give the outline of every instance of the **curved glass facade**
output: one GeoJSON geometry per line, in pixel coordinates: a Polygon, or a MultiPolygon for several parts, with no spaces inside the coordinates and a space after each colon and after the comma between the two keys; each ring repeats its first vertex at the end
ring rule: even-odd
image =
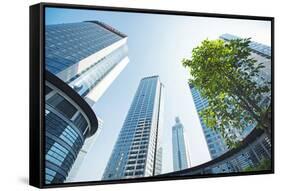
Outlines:
{"type": "Polygon", "coordinates": [[[89,124],[86,119],[81,110],[71,99],[64,94],[60,92],[53,87],[46,85],[46,93],[45,120],[46,129],[45,154],[46,152],[45,161],[45,184],[54,183],[59,183],[63,182],[66,178],[87,136],[89,129],[89,124]]]}

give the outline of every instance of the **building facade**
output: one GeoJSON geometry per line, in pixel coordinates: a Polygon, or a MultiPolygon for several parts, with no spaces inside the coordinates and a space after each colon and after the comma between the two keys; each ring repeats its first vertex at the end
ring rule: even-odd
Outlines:
{"type": "Polygon", "coordinates": [[[98,128],[98,121],[96,116],[92,109],[85,100],[74,91],[69,86],[54,75],[47,71],[45,73],[46,78],[45,95],[45,172],[45,183],[47,184],[64,182],[86,139],[94,135],[98,128]]]}
{"type": "Polygon", "coordinates": [[[129,62],[128,55],[127,36],[102,22],[96,21],[86,21],[88,22],[72,23],[68,24],[48,25],[46,27],[46,33],[45,48],[46,54],[45,59],[46,65],[46,69],[55,75],[70,86],[90,104],[96,102],[129,62]]]}
{"type": "MultiPolygon", "coordinates": [[[[264,68],[261,69],[260,72],[259,78],[255,79],[256,80],[261,83],[262,83],[265,81],[271,82],[271,47],[257,42],[252,41],[249,43],[249,47],[251,51],[251,57],[255,59],[257,62],[258,63],[263,63],[264,68]]],[[[242,38],[231,34],[224,34],[219,37],[219,38],[227,42],[237,39],[241,39],[242,38]]]]}
{"type": "Polygon", "coordinates": [[[188,167],[187,157],[186,150],[185,140],[184,135],[184,128],[180,121],[179,117],[176,117],[175,120],[176,124],[172,127],[172,135],[173,153],[173,167],[174,171],[178,171],[180,170],[187,169],[188,167]]]}
{"type": "Polygon", "coordinates": [[[158,141],[158,134],[161,122],[161,111],[163,107],[162,101],[163,97],[163,86],[158,76],[145,77],[141,80],[121,130],[103,175],[103,180],[133,178],[151,176],[157,174],[161,170],[159,165],[162,163],[162,159],[157,159],[157,156],[162,158],[162,149],[157,145],[158,141]]]}
{"type": "MultiPolygon", "coordinates": [[[[220,133],[216,132],[212,129],[206,126],[206,125],[203,121],[203,119],[199,116],[200,123],[203,131],[208,148],[211,158],[214,159],[219,156],[226,152],[228,149],[220,133]]],[[[191,84],[189,84],[189,87],[191,91],[192,96],[196,109],[198,113],[207,107],[208,107],[208,100],[202,97],[199,91],[191,84]]]]}
{"type": "Polygon", "coordinates": [[[97,116],[98,122],[98,128],[94,135],[86,139],[83,146],[80,150],[74,163],[68,174],[67,178],[66,178],[65,182],[75,182],[79,181],[79,177],[77,175],[80,169],[80,168],[84,161],[86,156],[91,149],[96,140],[103,128],[103,121],[98,117],[97,116]]]}
{"type": "MultiPolygon", "coordinates": [[[[239,147],[228,151],[215,159],[205,163],[188,169],[170,173],[164,174],[165,177],[169,176],[173,177],[174,176],[203,175],[213,174],[236,173],[242,173],[246,171],[253,170],[261,164],[265,162],[265,160],[269,161],[269,164],[271,163],[271,152],[272,147],[270,138],[260,129],[255,129],[249,133],[245,139],[244,139],[239,147]]],[[[266,170],[270,172],[273,165],[268,165],[266,170]]]]}
{"type": "MultiPolygon", "coordinates": [[[[163,162],[162,164],[163,152],[163,148],[160,146],[162,145],[158,146],[160,145],[156,146],[158,147],[156,155],[155,167],[155,171],[154,175],[158,175],[162,173],[162,166],[163,162]]],[[[157,145],[158,143],[159,143],[158,141],[157,145]]],[[[159,136],[158,137],[159,139],[159,136]]]]}
{"type": "Polygon", "coordinates": [[[101,126],[92,109],[93,104],[96,102],[129,62],[127,54],[127,36],[107,25],[98,21],[89,21],[85,22],[50,25],[45,26],[45,71],[46,75],[45,96],[45,125],[46,138],[45,161],[45,184],[65,182],[70,172],[71,180],[79,169],[80,164],[86,153],[82,151],[87,151],[97,135],[98,130],[101,126]],[[74,168],[71,173],[72,166],[74,168]]]}

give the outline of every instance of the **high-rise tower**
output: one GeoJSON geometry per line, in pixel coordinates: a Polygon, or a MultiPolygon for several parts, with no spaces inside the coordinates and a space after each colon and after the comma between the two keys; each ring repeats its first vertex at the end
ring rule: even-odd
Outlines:
{"type": "Polygon", "coordinates": [[[185,142],[184,133],[184,128],[180,121],[179,117],[176,117],[175,120],[176,124],[173,126],[172,130],[172,134],[173,152],[173,165],[174,171],[182,170],[188,168],[188,164],[187,159],[185,142]]]}
{"type": "Polygon", "coordinates": [[[133,178],[136,177],[153,176],[159,172],[159,165],[161,165],[161,160],[157,159],[157,156],[161,156],[160,152],[162,152],[158,145],[158,135],[160,122],[162,117],[161,114],[161,110],[163,107],[163,86],[158,76],[152,76],[141,79],[140,83],[120,132],[118,138],[104,172],[103,176],[103,180],[112,179],[133,178]]]}
{"type": "Polygon", "coordinates": [[[80,164],[74,164],[77,158],[79,163],[83,160],[85,153],[80,152],[89,150],[90,140],[94,140],[99,125],[97,118],[91,107],[100,97],[128,63],[127,48],[127,36],[107,25],[98,21],[88,21],[84,22],[63,24],[49,25],[45,26],[45,77],[46,81],[45,86],[45,130],[46,134],[45,157],[45,184],[64,182],[73,166],[75,166],[73,176],[78,169],[80,164]]]}

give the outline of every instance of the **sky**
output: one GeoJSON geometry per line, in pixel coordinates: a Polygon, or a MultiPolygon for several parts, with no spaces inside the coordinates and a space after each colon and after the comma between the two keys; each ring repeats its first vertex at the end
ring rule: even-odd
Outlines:
{"type": "Polygon", "coordinates": [[[173,171],[172,152],[172,127],[175,123],[175,117],[178,115],[184,127],[185,138],[187,151],[191,162],[190,166],[195,166],[211,160],[191,94],[190,90],[187,83],[190,76],[187,69],[182,66],[181,61],[184,58],[190,58],[192,49],[200,44],[203,39],[216,39],[222,34],[227,33],[242,37],[251,37],[253,41],[269,45],[271,41],[270,21],[263,21],[198,17],[149,14],[87,10],[47,8],[46,13],[46,24],[52,24],[69,23],[93,20],[101,21],[115,28],[128,36],[129,63],[94,106],[93,108],[97,116],[103,120],[103,126],[100,133],[80,168],[76,181],[89,181],[100,180],[126,116],[141,78],[153,75],[160,75],[160,81],[165,85],[164,96],[164,120],[162,130],[163,160],[162,173],[173,171]]]}

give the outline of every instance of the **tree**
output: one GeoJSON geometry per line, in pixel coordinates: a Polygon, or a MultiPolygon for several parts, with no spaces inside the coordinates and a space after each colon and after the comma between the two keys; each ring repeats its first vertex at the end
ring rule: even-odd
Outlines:
{"type": "Polygon", "coordinates": [[[244,172],[259,171],[267,170],[271,170],[271,160],[267,159],[262,159],[260,163],[259,164],[259,165],[251,167],[248,167],[243,170],[244,172]]]}
{"type": "Polygon", "coordinates": [[[258,63],[255,59],[251,57],[251,51],[249,48],[250,38],[246,39],[237,39],[226,42],[222,40],[205,40],[197,47],[192,50],[192,55],[191,59],[183,59],[182,65],[189,68],[192,79],[189,81],[198,89],[202,96],[208,100],[209,105],[199,113],[205,124],[209,127],[221,133],[229,147],[234,147],[238,141],[239,132],[241,133],[244,128],[250,124],[257,124],[257,127],[264,129],[270,135],[271,128],[270,85],[271,82],[266,81],[261,74],[260,70],[264,67],[263,63],[258,63]]]}

